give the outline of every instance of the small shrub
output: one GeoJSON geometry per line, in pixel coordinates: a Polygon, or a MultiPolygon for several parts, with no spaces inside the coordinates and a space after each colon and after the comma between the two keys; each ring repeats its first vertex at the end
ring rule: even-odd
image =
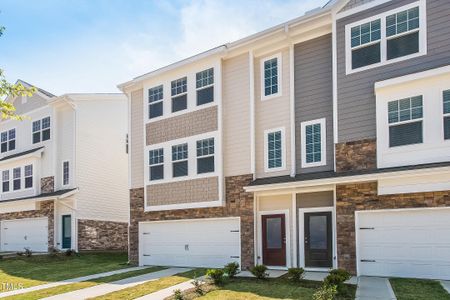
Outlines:
{"type": "Polygon", "coordinates": [[[329,272],[331,273],[324,279],[324,285],[329,286],[335,286],[339,295],[343,295],[347,292],[347,288],[344,284],[344,282],[351,278],[351,277],[350,273],[345,270],[341,269],[335,269],[329,272]]]}
{"type": "Polygon", "coordinates": [[[23,248],[25,249],[24,254],[26,257],[31,257],[32,255],[32,250],[29,248],[23,248]]]}
{"type": "Polygon", "coordinates": [[[19,252],[21,251],[15,253],[17,254],[15,255],[19,256],[23,256],[24,254],[24,252],[19,252]]]}
{"type": "Polygon", "coordinates": [[[77,252],[76,251],[72,249],[69,249],[65,251],[65,255],[68,256],[78,255],[77,254],[77,252]]]}
{"type": "Polygon", "coordinates": [[[235,262],[233,262],[228,264],[224,266],[224,271],[228,276],[230,278],[234,278],[239,272],[239,264],[235,262]]]}
{"type": "Polygon", "coordinates": [[[178,290],[174,290],[174,299],[177,300],[183,300],[184,298],[182,293],[181,290],[177,289],[178,290]]]}
{"type": "Polygon", "coordinates": [[[199,280],[195,279],[194,279],[192,283],[194,286],[194,292],[199,296],[203,296],[204,294],[204,292],[202,288],[202,284],[199,280]]]}
{"type": "Polygon", "coordinates": [[[51,247],[49,252],[49,256],[52,257],[57,257],[59,254],[60,252],[61,251],[54,247],[51,247]]]}
{"type": "Polygon", "coordinates": [[[223,281],[223,279],[224,271],[220,269],[208,269],[206,275],[215,283],[213,284],[220,285],[223,281]]]}
{"type": "Polygon", "coordinates": [[[299,282],[303,279],[304,275],[304,269],[302,268],[289,268],[288,271],[288,277],[291,281],[295,282],[299,282]]]}
{"type": "Polygon", "coordinates": [[[330,274],[337,275],[346,280],[343,281],[346,281],[351,278],[351,274],[347,271],[343,269],[334,269],[330,271],[330,274]]]}
{"type": "Polygon", "coordinates": [[[324,284],[313,294],[313,300],[333,300],[337,294],[337,287],[333,285],[329,286],[324,284]]]}
{"type": "Polygon", "coordinates": [[[256,265],[250,269],[250,272],[258,279],[264,279],[268,277],[270,275],[265,271],[267,271],[267,267],[264,265],[256,265]]]}

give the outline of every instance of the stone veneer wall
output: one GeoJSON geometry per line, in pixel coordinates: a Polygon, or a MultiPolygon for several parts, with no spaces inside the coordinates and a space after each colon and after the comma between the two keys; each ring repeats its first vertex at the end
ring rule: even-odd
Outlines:
{"type": "Polygon", "coordinates": [[[376,151],[376,139],[366,139],[362,140],[336,144],[336,172],[340,172],[362,170],[373,169],[377,168],[376,151]]]}
{"type": "Polygon", "coordinates": [[[8,213],[4,213],[0,214],[0,221],[8,220],[23,219],[37,218],[48,217],[48,250],[52,249],[54,245],[54,203],[53,199],[48,201],[45,201],[38,203],[38,209],[34,210],[15,212],[8,213]]]}
{"type": "Polygon", "coordinates": [[[242,268],[247,268],[254,265],[254,229],[253,194],[244,192],[243,187],[248,185],[253,179],[252,174],[239,176],[225,177],[225,184],[226,191],[225,200],[225,206],[221,207],[217,207],[193,209],[185,209],[164,211],[152,212],[144,212],[144,188],[130,189],[130,205],[131,209],[130,216],[131,220],[129,234],[130,234],[129,251],[129,258],[131,262],[138,263],[138,223],[144,221],[177,220],[183,219],[206,218],[229,217],[241,217],[241,256],[242,268]]]}
{"type": "Polygon", "coordinates": [[[49,193],[54,192],[54,177],[52,176],[47,177],[41,178],[41,193],[49,193]]]}
{"type": "Polygon", "coordinates": [[[446,207],[450,206],[450,191],[388,195],[377,195],[377,182],[369,182],[367,183],[360,183],[340,185],[336,185],[336,197],[337,239],[338,261],[339,267],[347,270],[356,273],[356,252],[355,229],[355,211],[367,210],[386,209],[414,208],[423,207],[446,207]]]}
{"type": "Polygon", "coordinates": [[[126,251],[128,248],[128,223],[124,222],[102,221],[94,220],[78,219],[78,250],[81,251],[114,250],[126,251]]]}

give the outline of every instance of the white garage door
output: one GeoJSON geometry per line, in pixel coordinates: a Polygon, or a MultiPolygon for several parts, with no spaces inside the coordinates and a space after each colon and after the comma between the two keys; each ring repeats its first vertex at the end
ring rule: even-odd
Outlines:
{"type": "Polygon", "coordinates": [[[38,218],[36,219],[8,220],[1,222],[1,251],[24,251],[24,248],[29,248],[35,252],[48,252],[48,218],[38,218]]]}
{"type": "Polygon", "coordinates": [[[227,218],[225,219],[213,219],[191,220],[159,222],[140,223],[141,265],[177,266],[202,267],[221,267],[230,262],[236,262],[240,263],[240,220],[236,218],[231,219],[227,218]]]}
{"type": "Polygon", "coordinates": [[[415,210],[372,212],[358,212],[357,228],[358,232],[358,275],[394,277],[405,277],[439,279],[450,280],[450,209],[421,209],[415,210]]]}

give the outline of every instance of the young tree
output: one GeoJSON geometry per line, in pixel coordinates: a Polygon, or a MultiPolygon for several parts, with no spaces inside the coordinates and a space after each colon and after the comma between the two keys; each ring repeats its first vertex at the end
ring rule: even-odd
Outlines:
{"type": "MultiPolygon", "coordinates": [[[[16,110],[13,104],[5,101],[7,97],[26,96],[31,96],[36,92],[36,88],[34,87],[29,88],[24,86],[20,83],[14,84],[9,83],[5,77],[4,72],[0,67],[0,109],[1,119],[9,119],[22,120],[23,116],[16,114],[16,110]]],[[[2,35],[6,27],[0,26],[0,38],[2,35]]]]}

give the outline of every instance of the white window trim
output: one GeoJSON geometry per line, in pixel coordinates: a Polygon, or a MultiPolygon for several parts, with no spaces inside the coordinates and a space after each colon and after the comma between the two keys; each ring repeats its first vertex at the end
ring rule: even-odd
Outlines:
{"type": "Polygon", "coordinates": [[[146,101],[148,110],[147,111],[147,118],[148,120],[152,120],[157,119],[163,116],[164,116],[164,110],[165,112],[164,105],[164,100],[166,92],[165,92],[163,84],[160,84],[156,85],[147,89],[147,96],[146,101]],[[163,108],[162,111],[162,115],[157,117],[151,118],[150,117],[150,106],[155,105],[160,103],[162,103],[163,108]],[[150,101],[149,96],[150,90],[158,88],[161,87],[163,96],[162,99],[151,102],[150,101]]]}
{"type": "MultiPolygon", "coordinates": [[[[35,120],[31,120],[31,145],[37,145],[51,141],[52,139],[53,130],[52,129],[53,120],[52,116],[49,115],[35,120]],[[43,141],[42,132],[43,134],[42,122],[44,118],[49,118],[50,120],[50,127],[48,128],[50,131],[50,136],[48,140],[43,141]],[[33,130],[33,122],[37,122],[35,121],[40,121],[40,130],[35,132],[33,130]],[[39,132],[40,136],[40,141],[35,143],[33,143],[33,134],[37,132],[39,132]]],[[[17,131],[16,134],[17,136],[17,131]]]]}
{"type": "Polygon", "coordinates": [[[8,195],[21,192],[33,190],[35,189],[36,181],[36,167],[34,163],[30,163],[19,166],[18,166],[2,169],[0,170],[0,174],[2,177],[2,182],[1,180],[2,185],[0,190],[2,195],[8,195]],[[25,166],[29,166],[30,164],[32,167],[32,187],[26,188],[25,187],[25,166]],[[14,190],[14,172],[13,170],[17,168],[21,169],[20,170],[21,174],[20,178],[21,188],[17,190],[14,190]],[[3,192],[3,171],[9,171],[9,191],[7,192],[3,192]]]}
{"type": "MultiPolygon", "coordinates": [[[[17,149],[17,129],[15,126],[14,128],[10,128],[1,132],[0,134],[6,132],[7,134],[7,142],[6,140],[7,146],[7,151],[0,153],[1,154],[5,154],[11,151],[13,151],[17,149]],[[11,141],[14,140],[15,142],[15,149],[11,150],[9,148],[9,142],[11,141]],[[14,139],[10,139],[9,136],[9,132],[10,130],[14,130],[15,132],[15,137],[14,139]]],[[[0,140],[0,144],[2,143],[0,140]]]]}
{"type": "Polygon", "coordinates": [[[446,117],[450,117],[450,112],[448,113],[444,113],[444,100],[443,96],[445,91],[450,91],[450,85],[449,88],[445,89],[441,89],[441,98],[442,102],[441,102],[442,118],[442,130],[441,135],[444,142],[444,143],[449,144],[450,144],[450,139],[445,139],[444,121],[446,117]]]}
{"type": "Polygon", "coordinates": [[[276,128],[265,130],[264,133],[264,169],[266,173],[282,171],[286,170],[286,146],[285,131],[285,127],[278,127],[280,128],[276,128]],[[281,145],[282,149],[281,154],[282,163],[281,167],[275,168],[269,168],[268,155],[268,134],[272,133],[280,131],[281,133],[281,145]]]}
{"type": "Polygon", "coordinates": [[[11,185],[12,177],[11,170],[9,169],[3,169],[5,170],[1,170],[2,180],[2,187],[1,192],[2,194],[6,194],[11,192],[11,185]],[[3,176],[3,172],[6,172],[4,171],[8,171],[8,181],[4,181],[3,176]],[[3,191],[3,183],[6,183],[4,182],[8,182],[8,191],[6,192],[3,191]]]}
{"type": "MultiPolygon", "coordinates": [[[[346,75],[355,73],[387,65],[422,56],[427,54],[427,41],[426,0],[420,0],[418,1],[383,13],[375,16],[352,23],[345,26],[345,51],[346,75]],[[387,39],[389,39],[413,32],[411,31],[393,36],[388,38],[386,36],[386,18],[387,16],[419,6],[419,29],[417,30],[419,33],[419,52],[405,56],[389,60],[387,60],[387,39]],[[360,25],[373,21],[381,18],[381,39],[379,40],[381,49],[381,62],[370,65],[354,69],[352,69],[352,58],[351,35],[351,28],[360,25]]],[[[371,42],[363,45],[367,46],[375,42],[371,42]]]]}
{"type": "Polygon", "coordinates": [[[275,54],[261,59],[260,64],[260,68],[261,88],[261,100],[263,101],[272,99],[277,98],[282,96],[282,52],[275,54]],[[277,69],[278,87],[278,91],[277,93],[266,96],[265,95],[264,64],[265,62],[275,58],[277,58],[277,64],[278,68],[277,69]]]}
{"type": "Polygon", "coordinates": [[[326,118],[316,119],[317,120],[306,121],[301,123],[301,162],[302,168],[317,167],[326,165],[326,118]],[[309,163],[306,162],[306,126],[313,125],[316,124],[321,124],[321,161],[317,162],[309,163]]]}
{"type": "Polygon", "coordinates": [[[178,144],[172,145],[171,149],[171,156],[172,174],[172,178],[181,178],[189,176],[189,144],[187,143],[180,143],[182,144],[178,144]],[[188,173],[187,175],[179,176],[175,177],[173,173],[173,167],[175,163],[183,162],[186,161],[188,165],[188,173]],[[187,144],[187,157],[184,159],[178,159],[174,160],[173,157],[173,149],[172,147],[174,146],[185,145],[183,144],[187,144]]]}
{"type": "Polygon", "coordinates": [[[166,154],[166,150],[162,147],[156,147],[158,148],[150,149],[147,152],[147,160],[146,160],[148,164],[147,166],[148,178],[149,182],[154,183],[159,183],[164,180],[166,176],[165,167],[165,163],[166,159],[165,158],[166,154]],[[149,160],[150,155],[149,152],[155,150],[160,150],[158,149],[163,149],[163,161],[162,163],[150,164],[150,158],[149,160]],[[160,166],[162,165],[163,167],[163,178],[159,179],[151,180],[151,168],[154,167],[160,166]]]}
{"type": "Polygon", "coordinates": [[[70,178],[71,180],[70,171],[70,161],[68,160],[63,160],[61,166],[62,170],[61,168],[61,175],[62,173],[61,180],[61,185],[64,187],[66,187],[70,185],[70,178]],[[68,162],[66,163],[68,163],[68,183],[66,184],[64,184],[64,163],[68,162]]]}

